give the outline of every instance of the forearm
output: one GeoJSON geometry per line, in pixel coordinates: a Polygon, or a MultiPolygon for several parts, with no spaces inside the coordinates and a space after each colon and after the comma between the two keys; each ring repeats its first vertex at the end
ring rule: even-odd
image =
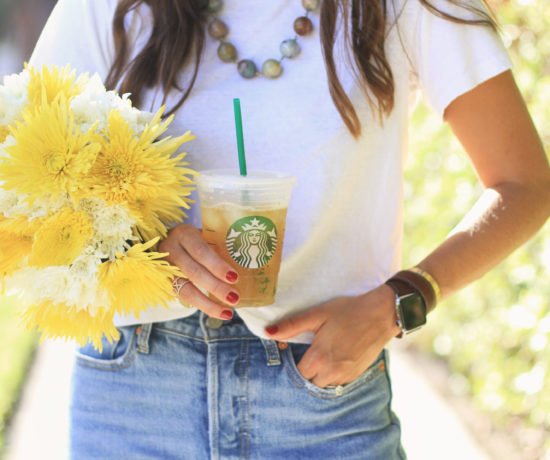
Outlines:
{"type": "Polygon", "coordinates": [[[528,187],[513,183],[505,183],[486,189],[474,206],[451,232],[443,243],[417,265],[429,272],[439,282],[441,289],[441,299],[447,297],[482,276],[530,238],[546,221],[550,214],[550,193],[548,187],[538,188],[528,187]]]}

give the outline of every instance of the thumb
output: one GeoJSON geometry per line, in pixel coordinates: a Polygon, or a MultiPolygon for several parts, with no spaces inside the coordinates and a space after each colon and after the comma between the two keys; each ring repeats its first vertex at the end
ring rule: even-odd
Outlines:
{"type": "Polygon", "coordinates": [[[268,335],[274,339],[279,340],[285,340],[306,331],[317,332],[325,321],[325,316],[324,311],[320,308],[312,308],[284,319],[275,324],[266,327],[265,330],[268,335]]]}

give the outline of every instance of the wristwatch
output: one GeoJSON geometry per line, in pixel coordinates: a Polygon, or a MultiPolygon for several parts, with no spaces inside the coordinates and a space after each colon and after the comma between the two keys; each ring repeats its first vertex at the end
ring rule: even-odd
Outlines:
{"type": "Polygon", "coordinates": [[[401,328],[401,333],[396,336],[400,339],[404,334],[408,334],[420,328],[426,323],[427,309],[425,300],[421,294],[415,288],[403,281],[396,279],[389,279],[384,283],[390,286],[395,294],[395,306],[397,317],[397,325],[401,328]]]}

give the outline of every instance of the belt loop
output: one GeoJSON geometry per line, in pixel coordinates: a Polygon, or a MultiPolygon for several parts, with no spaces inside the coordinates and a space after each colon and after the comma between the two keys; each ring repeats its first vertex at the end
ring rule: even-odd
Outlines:
{"type": "Polygon", "coordinates": [[[267,361],[267,366],[276,366],[281,364],[281,359],[277,342],[273,340],[260,338],[264,347],[266,351],[267,361]]]}
{"type": "Polygon", "coordinates": [[[141,325],[137,328],[136,332],[138,336],[137,341],[137,348],[138,352],[145,354],[149,354],[149,340],[151,332],[152,327],[152,323],[146,323],[141,325]]]}

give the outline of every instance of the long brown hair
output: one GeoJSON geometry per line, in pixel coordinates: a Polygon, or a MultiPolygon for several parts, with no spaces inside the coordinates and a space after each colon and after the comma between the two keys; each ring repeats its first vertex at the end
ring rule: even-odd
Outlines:
{"type": "MultiPolygon", "coordinates": [[[[182,93],[180,100],[166,115],[176,112],[188,97],[196,79],[205,42],[205,31],[208,18],[205,8],[206,0],[119,0],[113,20],[113,30],[115,45],[115,58],[106,80],[107,87],[131,93],[134,105],[139,106],[144,89],[161,85],[164,95],[163,104],[170,90],[176,89],[182,93]],[[147,43],[135,58],[129,63],[129,46],[124,24],[125,17],[133,9],[139,7],[143,2],[149,6],[154,20],[153,31],[147,43]],[[184,88],[179,87],[178,78],[181,70],[192,64],[192,71],[184,88]]],[[[358,137],[361,132],[361,124],[351,101],[339,81],[334,58],[335,35],[339,17],[343,18],[344,32],[347,48],[351,53],[355,74],[365,86],[368,100],[382,118],[392,112],[394,105],[394,78],[385,53],[385,46],[388,3],[394,0],[322,0],[320,11],[320,37],[331,97],[345,124],[353,136],[358,137]]],[[[487,11],[457,0],[446,1],[473,13],[476,19],[465,19],[450,14],[433,6],[429,0],[407,0],[418,1],[434,14],[451,21],[460,23],[487,26],[496,29],[496,24],[484,0],[487,11]]]]}

